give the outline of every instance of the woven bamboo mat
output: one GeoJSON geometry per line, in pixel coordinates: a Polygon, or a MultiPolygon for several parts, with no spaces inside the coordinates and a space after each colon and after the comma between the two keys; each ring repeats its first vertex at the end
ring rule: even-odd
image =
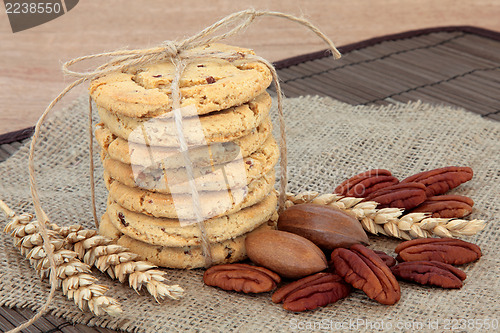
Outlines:
{"type": "MultiPolygon", "coordinates": [[[[470,27],[453,27],[427,30],[422,30],[378,38],[346,46],[340,49],[344,56],[340,61],[334,61],[324,52],[318,52],[281,61],[276,63],[284,92],[287,96],[314,95],[329,96],[335,99],[355,105],[382,104],[420,100],[431,103],[450,104],[459,106],[493,120],[500,120],[500,34],[470,27]]],[[[32,327],[22,332],[112,332],[106,329],[95,329],[80,325],[74,325],[49,315],[37,321],[32,327]]],[[[27,129],[19,132],[0,135],[0,161],[4,160],[16,151],[23,141],[31,135],[33,129],[27,129]]],[[[32,316],[32,312],[26,309],[16,309],[0,308],[0,333],[13,328],[32,316]]]]}
{"type": "Polygon", "coordinates": [[[418,100],[431,103],[442,103],[456,105],[491,119],[500,120],[500,34],[472,28],[456,28],[423,30],[378,38],[344,47],[343,58],[338,61],[333,61],[322,52],[277,62],[283,90],[287,96],[314,95],[328,96],[341,101],[355,105],[380,104],[418,100]]]}

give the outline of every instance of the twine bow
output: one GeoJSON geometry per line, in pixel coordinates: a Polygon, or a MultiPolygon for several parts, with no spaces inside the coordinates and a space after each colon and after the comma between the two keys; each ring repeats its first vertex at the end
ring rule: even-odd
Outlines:
{"type": "MultiPolygon", "coordinates": [[[[194,53],[189,51],[199,47],[224,40],[237,34],[249,26],[257,17],[264,16],[272,16],[279,17],[296,22],[305,26],[311,30],[322,39],[326,43],[336,59],[340,58],[340,54],[331,40],[307,20],[279,12],[269,11],[259,11],[252,9],[237,12],[229,15],[189,38],[179,41],[164,41],[158,46],[148,49],[120,50],[97,54],[79,57],[64,63],[62,68],[64,73],[76,77],[87,80],[92,79],[116,71],[124,70],[133,66],[137,66],[166,61],[170,61],[174,59],[184,60],[211,56],[218,57],[212,52],[205,52],[198,50],[194,53]],[[79,62],[104,57],[115,57],[92,71],[86,72],[81,72],[70,70],[69,67],[79,62]],[[225,27],[229,31],[216,35],[214,34],[225,27]]],[[[221,58],[235,56],[235,54],[217,52],[221,58]]],[[[256,57],[253,59],[264,60],[263,58],[256,57]]]]}
{"type": "MultiPolygon", "coordinates": [[[[158,46],[147,49],[121,50],[84,56],[69,61],[63,64],[62,69],[64,73],[78,79],[69,85],[51,102],[42,114],[36,124],[30,147],[29,162],[30,189],[37,218],[40,222],[40,229],[44,242],[44,246],[51,268],[51,291],[47,299],[46,303],[32,320],[17,328],[16,331],[23,329],[38,319],[46,312],[54,294],[57,284],[53,252],[49,244],[46,226],[49,220],[41,206],[35,176],[34,153],[35,147],[40,134],[41,125],[52,108],[70,91],[75,87],[83,83],[113,72],[126,70],[131,67],[169,61],[173,62],[176,70],[174,78],[171,84],[172,98],[172,107],[178,135],[189,179],[193,180],[192,169],[182,128],[182,116],[179,110],[181,98],[179,82],[186,65],[191,61],[202,58],[219,58],[229,60],[242,59],[241,53],[216,52],[196,48],[220,41],[237,34],[249,26],[257,17],[264,16],[278,17],[298,23],[312,31],[327,44],[335,59],[340,58],[340,54],[331,40],[323,34],[320,30],[305,19],[279,12],[249,9],[231,14],[199,32],[193,36],[180,41],[165,41],[158,46]],[[71,70],[70,67],[83,61],[111,57],[111,59],[93,70],[85,72],[71,70]],[[227,31],[218,34],[222,28],[227,31]]],[[[280,131],[280,149],[281,157],[280,166],[281,170],[280,183],[279,210],[283,209],[286,198],[287,167],[285,131],[282,101],[282,94],[276,71],[272,64],[260,56],[244,54],[244,59],[251,61],[258,61],[267,66],[271,72],[277,95],[280,131]]],[[[210,249],[201,216],[198,195],[194,181],[189,184],[202,236],[202,248],[209,267],[211,261],[210,249]]],[[[93,213],[96,226],[98,226],[95,204],[93,173],[92,134],[92,104],[89,98],[89,118],[91,186],[93,213]]]]}

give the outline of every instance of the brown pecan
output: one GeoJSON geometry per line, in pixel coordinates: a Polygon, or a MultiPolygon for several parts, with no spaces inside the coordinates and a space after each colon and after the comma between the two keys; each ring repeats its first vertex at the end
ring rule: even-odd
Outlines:
{"type": "Polygon", "coordinates": [[[396,259],[382,251],[376,250],[373,251],[384,261],[384,262],[388,267],[392,267],[392,266],[396,265],[396,259]]]}
{"type": "Polygon", "coordinates": [[[332,253],[332,259],[337,273],[348,283],[358,289],[362,289],[368,297],[377,301],[382,304],[389,305],[397,303],[401,296],[399,284],[390,269],[378,255],[373,251],[359,244],[355,244],[348,249],[342,248],[335,249],[332,253]]]}
{"type": "Polygon", "coordinates": [[[472,169],[469,167],[465,167],[449,166],[419,173],[402,180],[401,183],[406,183],[415,182],[423,184],[426,186],[426,193],[427,197],[430,197],[443,194],[459,185],[472,179],[473,173],[472,169]]]}
{"type": "Polygon", "coordinates": [[[328,305],[348,296],[351,290],[351,286],[344,282],[342,278],[336,274],[328,273],[319,273],[300,279],[278,289],[272,296],[273,303],[279,303],[283,302],[283,308],[287,310],[297,312],[309,310],[328,305]]]}
{"type": "Polygon", "coordinates": [[[474,203],[472,199],[468,197],[459,195],[440,195],[431,197],[415,208],[410,211],[410,213],[417,212],[423,212],[432,213],[431,217],[436,218],[460,218],[469,215],[472,211],[472,207],[474,203]]]}
{"type": "Polygon", "coordinates": [[[385,208],[389,207],[394,208],[401,208],[407,210],[414,208],[426,200],[425,187],[424,185],[417,183],[402,183],[390,186],[375,191],[365,198],[365,201],[374,201],[379,203],[378,208],[385,208]]]}
{"type": "Polygon", "coordinates": [[[358,219],[337,208],[323,205],[313,204],[298,204],[287,209],[279,215],[278,224],[278,229],[281,230],[294,233],[308,239],[321,248],[327,250],[332,250],[338,247],[348,247],[353,244],[360,243],[368,244],[369,240],[358,219]]]}
{"type": "Polygon", "coordinates": [[[444,288],[453,288],[457,289],[462,287],[462,281],[466,279],[466,273],[455,267],[445,263],[434,261],[414,261],[412,262],[403,262],[391,268],[392,271],[395,276],[401,279],[415,282],[424,285],[438,286],[444,288]]]}
{"type": "Polygon", "coordinates": [[[272,291],[281,280],[277,274],[265,268],[244,264],[225,264],[211,267],[205,271],[203,278],[206,285],[218,287],[225,290],[230,290],[247,293],[258,293],[272,291]]]}
{"type": "Polygon", "coordinates": [[[265,267],[277,273],[284,278],[297,279],[322,271],[328,267],[325,255],[321,249],[309,240],[301,236],[288,232],[277,230],[266,230],[252,233],[245,238],[245,245],[247,253],[250,260],[257,265],[265,267]]]}
{"type": "Polygon", "coordinates": [[[362,198],[379,189],[396,184],[400,181],[392,175],[390,171],[383,169],[373,169],[356,175],[340,184],[334,191],[334,193],[345,196],[362,198]]]}
{"type": "Polygon", "coordinates": [[[398,253],[397,260],[400,261],[421,261],[423,260],[443,262],[448,264],[459,265],[475,261],[481,257],[481,249],[476,245],[459,239],[443,238],[427,238],[423,239],[416,239],[404,242],[400,244],[396,247],[395,252],[398,253]]]}

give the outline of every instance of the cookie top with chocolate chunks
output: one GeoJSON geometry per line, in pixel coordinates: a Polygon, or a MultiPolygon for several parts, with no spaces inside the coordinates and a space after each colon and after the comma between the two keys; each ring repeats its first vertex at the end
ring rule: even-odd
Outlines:
{"type": "MultiPolygon", "coordinates": [[[[191,50],[191,52],[201,51],[217,53],[234,53],[236,60],[229,60],[214,58],[202,58],[191,61],[187,64],[180,81],[181,107],[194,106],[198,114],[205,114],[243,104],[251,100],[266,90],[272,80],[272,76],[269,70],[264,64],[254,61],[247,61],[244,55],[254,55],[252,50],[220,44],[213,44],[191,50]]],[[[90,94],[98,106],[120,115],[139,118],[144,117],[153,117],[167,114],[172,110],[171,83],[175,74],[175,68],[171,60],[162,63],[130,68],[123,72],[114,72],[95,79],[90,84],[90,94]]]]}

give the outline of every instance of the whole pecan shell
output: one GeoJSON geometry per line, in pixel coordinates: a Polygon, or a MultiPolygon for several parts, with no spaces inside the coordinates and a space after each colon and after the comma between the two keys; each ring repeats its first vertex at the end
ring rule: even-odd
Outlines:
{"type": "Polygon", "coordinates": [[[395,276],[401,279],[415,282],[424,285],[438,286],[444,288],[453,288],[457,289],[462,287],[463,283],[462,283],[466,278],[466,273],[455,267],[445,263],[434,261],[414,261],[410,262],[403,262],[391,268],[392,271],[395,276]]]}
{"type": "Polygon", "coordinates": [[[252,233],[246,237],[245,243],[247,254],[250,260],[257,265],[265,267],[279,274],[282,278],[298,279],[324,270],[328,267],[327,260],[323,251],[311,241],[303,237],[296,234],[279,230],[266,230],[252,233]]]}
{"type": "Polygon", "coordinates": [[[399,301],[401,295],[399,284],[390,269],[376,253],[360,244],[357,244],[350,247],[350,249],[340,248],[335,249],[332,253],[332,260],[335,267],[336,271],[344,280],[355,288],[363,290],[369,298],[373,299],[382,304],[392,305],[399,301]]]}
{"type": "Polygon", "coordinates": [[[414,208],[426,200],[425,187],[423,184],[415,183],[399,183],[399,184],[388,186],[374,192],[367,196],[364,200],[367,201],[374,201],[380,204],[376,208],[399,208],[407,210],[414,208]]]}
{"type": "Polygon", "coordinates": [[[474,201],[470,198],[465,196],[457,195],[439,195],[437,196],[431,197],[418,206],[411,210],[410,213],[419,212],[423,212],[432,213],[431,217],[436,218],[460,218],[469,215],[472,211],[472,206],[474,205],[474,201]]]}
{"type": "Polygon", "coordinates": [[[396,247],[395,252],[398,253],[397,260],[400,261],[422,261],[422,260],[443,262],[448,264],[457,265],[465,264],[476,260],[480,258],[482,254],[479,246],[462,240],[449,238],[427,238],[423,239],[415,239],[401,243],[396,247]]]}
{"type": "Polygon", "coordinates": [[[406,183],[415,182],[420,183],[426,186],[426,193],[427,197],[430,197],[442,194],[473,178],[473,170],[469,167],[465,167],[449,166],[419,173],[402,180],[401,183],[406,183]]]}
{"type": "Polygon", "coordinates": [[[282,212],[279,216],[278,223],[278,229],[299,235],[308,239],[321,248],[325,250],[332,250],[338,247],[348,247],[356,243],[368,244],[369,240],[358,219],[347,213],[337,208],[325,205],[311,204],[300,204],[291,207],[282,212]]]}
{"type": "Polygon", "coordinates": [[[272,300],[275,304],[283,302],[283,308],[290,311],[299,312],[309,310],[328,305],[348,296],[351,290],[351,286],[343,281],[341,277],[336,274],[321,272],[298,280],[280,288],[272,296],[272,300]]]}
{"type": "Polygon", "coordinates": [[[334,193],[345,196],[363,198],[367,196],[373,192],[385,187],[396,184],[400,181],[392,175],[390,171],[383,169],[373,169],[356,175],[340,184],[334,191],[334,193]]]}
{"type": "Polygon", "coordinates": [[[388,267],[392,267],[392,266],[396,265],[396,259],[382,251],[376,250],[373,251],[384,261],[384,262],[388,267]]]}
{"type": "Polygon", "coordinates": [[[280,283],[281,279],[277,274],[265,268],[246,264],[225,264],[211,267],[205,271],[203,278],[206,285],[219,287],[221,289],[247,293],[258,293],[267,292],[275,289],[278,283],[280,283]]]}

